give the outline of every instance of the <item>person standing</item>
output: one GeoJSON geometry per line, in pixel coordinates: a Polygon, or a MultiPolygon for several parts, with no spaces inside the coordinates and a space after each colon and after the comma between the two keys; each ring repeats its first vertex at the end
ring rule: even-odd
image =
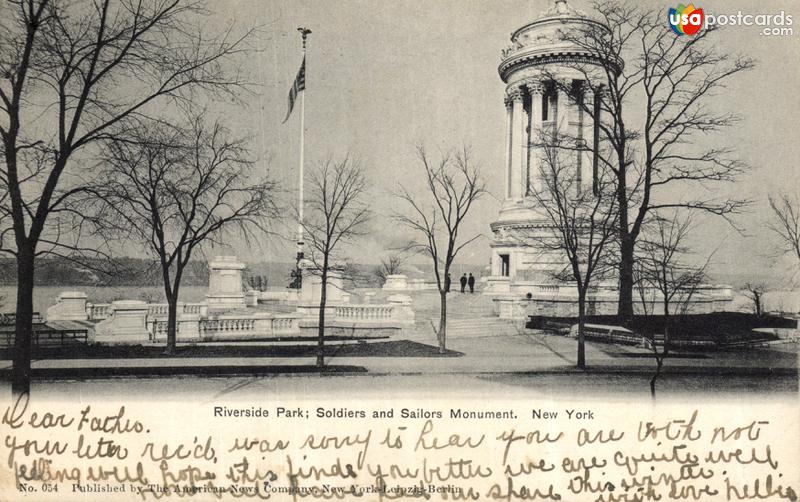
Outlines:
{"type": "Polygon", "coordinates": [[[465,289],[468,281],[467,278],[466,274],[463,274],[461,278],[460,279],[461,293],[465,293],[465,289]]]}
{"type": "Polygon", "coordinates": [[[475,279],[471,272],[469,275],[468,282],[470,293],[474,293],[475,279]]]}
{"type": "Polygon", "coordinates": [[[445,293],[449,293],[450,292],[451,282],[451,276],[448,272],[445,278],[445,283],[444,285],[445,289],[445,293]]]}

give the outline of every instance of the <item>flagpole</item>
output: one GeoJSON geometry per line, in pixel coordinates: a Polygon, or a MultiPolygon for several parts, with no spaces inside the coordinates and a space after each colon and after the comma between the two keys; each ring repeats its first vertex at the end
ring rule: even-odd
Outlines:
{"type": "Polygon", "coordinates": [[[299,190],[298,209],[298,239],[297,243],[298,249],[298,258],[303,259],[304,243],[303,221],[304,215],[304,112],[305,90],[301,92],[300,107],[300,144],[299,167],[299,179],[298,184],[299,190]]]}
{"type": "MultiPolygon", "coordinates": [[[[304,206],[304,145],[305,127],[304,122],[305,84],[301,93],[300,100],[300,153],[299,157],[298,208],[298,240],[297,244],[298,248],[297,255],[298,261],[304,257],[304,233],[303,228],[304,206]]],[[[307,65],[306,59],[307,49],[307,38],[311,31],[303,27],[297,28],[301,34],[304,65],[307,65]]],[[[304,80],[307,76],[307,70],[304,73],[304,80]]]]}

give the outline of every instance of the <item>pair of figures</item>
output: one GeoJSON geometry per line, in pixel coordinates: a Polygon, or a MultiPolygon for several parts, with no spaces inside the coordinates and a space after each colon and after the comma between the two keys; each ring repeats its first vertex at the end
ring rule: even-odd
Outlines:
{"type": "MultiPolygon", "coordinates": [[[[474,293],[475,279],[472,273],[469,273],[469,277],[465,272],[460,279],[461,293],[465,293],[465,290],[468,285],[470,293],[474,293]]],[[[445,279],[445,292],[449,293],[451,284],[451,277],[449,273],[448,273],[445,279]]]]}

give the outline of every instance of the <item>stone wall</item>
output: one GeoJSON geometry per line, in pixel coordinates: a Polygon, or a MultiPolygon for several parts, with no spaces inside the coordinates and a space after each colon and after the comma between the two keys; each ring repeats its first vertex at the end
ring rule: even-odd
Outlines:
{"type": "MultiPolygon", "coordinates": [[[[578,315],[578,300],[577,289],[570,285],[550,285],[528,285],[527,289],[533,289],[528,299],[527,295],[507,293],[503,295],[494,295],[495,311],[501,318],[520,319],[530,315],[568,317],[578,315]]],[[[693,294],[688,302],[678,301],[671,302],[670,309],[672,314],[680,313],[679,308],[690,314],[697,314],[726,311],[730,311],[732,304],[732,291],[729,286],[703,285],[693,294]]],[[[615,288],[597,288],[587,294],[586,315],[615,315],[617,311],[618,294],[615,288]]],[[[634,313],[639,314],[663,315],[664,311],[661,293],[654,290],[645,291],[644,302],[636,290],[634,300],[634,313]]]]}

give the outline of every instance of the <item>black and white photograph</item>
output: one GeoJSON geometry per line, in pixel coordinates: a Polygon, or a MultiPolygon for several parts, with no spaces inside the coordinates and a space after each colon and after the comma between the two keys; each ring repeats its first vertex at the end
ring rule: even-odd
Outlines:
{"type": "Polygon", "coordinates": [[[0,500],[153,500],[162,498],[302,500],[798,500],[800,440],[798,353],[800,349],[800,99],[800,35],[794,23],[800,3],[784,0],[671,3],[660,0],[2,0],[0,7],[0,405],[0,500]]]}

